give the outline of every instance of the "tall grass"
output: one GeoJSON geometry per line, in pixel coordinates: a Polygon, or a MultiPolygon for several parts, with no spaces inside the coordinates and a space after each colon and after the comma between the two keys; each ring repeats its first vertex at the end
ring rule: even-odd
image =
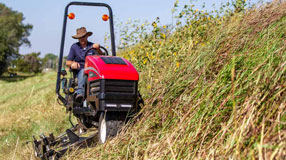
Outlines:
{"type": "Polygon", "coordinates": [[[184,11],[180,13],[186,22],[179,23],[174,32],[162,32],[162,27],[158,27],[158,22],[153,23],[153,34],[132,47],[124,51],[122,55],[130,60],[140,72],[140,89],[144,96],[146,105],[142,111],[142,117],[129,124],[124,132],[106,144],[84,150],[80,150],[66,158],[74,159],[183,159],[282,159],[286,157],[285,146],[286,141],[285,83],[286,65],[285,45],[286,21],[285,2],[273,2],[273,3],[256,7],[242,11],[232,10],[221,16],[215,16],[209,13],[196,10],[191,6],[187,6],[184,11]]]}

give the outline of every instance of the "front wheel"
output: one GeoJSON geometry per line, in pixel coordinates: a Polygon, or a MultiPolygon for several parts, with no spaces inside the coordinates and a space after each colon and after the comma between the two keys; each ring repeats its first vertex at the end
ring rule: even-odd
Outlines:
{"type": "Polygon", "coordinates": [[[98,126],[99,132],[98,136],[99,142],[100,144],[104,144],[109,137],[113,137],[117,135],[118,132],[122,126],[124,122],[119,120],[113,120],[112,121],[111,116],[113,116],[106,113],[102,112],[100,115],[99,122],[99,128],[98,126]]]}

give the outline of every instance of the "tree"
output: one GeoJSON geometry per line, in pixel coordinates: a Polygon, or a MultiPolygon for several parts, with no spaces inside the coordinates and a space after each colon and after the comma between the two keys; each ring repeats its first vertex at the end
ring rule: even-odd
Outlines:
{"type": "Polygon", "coordinates": [[[47,53],[49,54],[46,54],[44,58],[42,59],[43,65],[42,64],[43,68],[47,68],[56,69],[56,65],[57,59],[58,57],[55,55],[51,53],[47,53]]]}
{"type": "Polygon", "coordinates": [[[30,46],[30,42],[27,38],[30,34],[31,28],[32,30],[32,25],[28,24],[23,24],[23,22],[24,18],[22,13],[13,10],[5,6],[4,4],[0,3],[0,76],[7,68],[10,60],[14,59],[19,56],[19,48],[20,46],[25,44],[29,46],[30,46]]]}
{"type": "Polygon", "coordinates": [[[29,54],[21,56],[22,57],[15,61],[17,71],[24,72],[34,73],[38,73],[41,72],[41,68],[42,64],[41,58],[39,58],[40,52],[34,52],[29,54]]]}

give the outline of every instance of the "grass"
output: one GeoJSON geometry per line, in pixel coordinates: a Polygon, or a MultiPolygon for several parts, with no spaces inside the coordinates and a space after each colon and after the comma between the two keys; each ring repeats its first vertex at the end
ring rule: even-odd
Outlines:
{"type": "MultiPolygon", "coordinates": [[[[121,55],[130,60],[136,67],[140,73],[140,90],[145,100],[141,118],[130,122],[118,136],[105,144],[90,148],[78,150],[67,155],[64,159],[285,159],[286,125],[285,97],[286,93],[286,48],[285,44],[286,3],[282,1],[259,6],[240,12],[236,12],[216,17],[204,12],[195,10],[190,6],[184,12],[186,25],[176,25],[176,31],[167,33],[163,37],[159,27],[153,23],[153,35],[146,36],[142,41],[122,51],[121,55]],[[189,15],[195,16],[189,19],[189,15]]],[[[14,151],[18,138],[21,143],[33,134],[37,135],[42,132],[59,132],[68,126],[64,110],[56,104],[54,91],[55,73],[52,73],[15,83],[0,82],[1,88],[0,93],[6,97],[0,97],[0,109],[3,114],[0,118],[1,140],[3,157],[15,157],[19,159],[28,159],[31,155],[31,148],[25,148],[20,145],[14,151]],[[8,138],[9,146],[5,143],[8,138]]]]}
{"type": "MultiPolygon", "coordinates": [[[[281,159],[285,156],[285,115],[285,63],[286,59],[285,52],[285,12],[282,8],[286,6],[285,2],[281,3],[275,2],[228,16],[207,18],[205,13],[197,11],[192,11],[192,15],[199,14],[197,19],[189,19],[189,26],[178,26],[175,32],[168,36],[168,38],[156,37],[156,31],[153,37],[142,41],[137,45],[125,50],[121,54],[132,62],[140,72],[140,89],[144,96],[146,105],[142,111],[142,118],[132,123],[116,138],[103,145],[85,150],[81,150],[67,157],[67,159],[189,159],[281,159]]],[[[154,27],[155,31],[159,28],[154,27]]]]}
{"type": "Polygon", "coordinates": [[[0,110],[1,114],[0,119],[0,159],[29,159],[32,153],[31,146],[25,144],[26,141],[31,140],[33,134],[37,136],[42,133],[46,134],[52,132],[58,133],[64,130],[69,126],[64,108],[58,105],[56,101],[55,86],[55,81],[56,73],[49,73],[47,74],[33,77],[17,82],[8,82],[5,80],[1,80],[0,83],[1,88],[0,93],[2,95],[0,98],[0,110]]]}

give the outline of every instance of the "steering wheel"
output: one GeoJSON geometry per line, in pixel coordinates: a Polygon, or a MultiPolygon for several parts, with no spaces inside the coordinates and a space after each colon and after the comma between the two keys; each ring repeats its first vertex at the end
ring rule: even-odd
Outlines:
{"type": "MultiPolygon", "coordinates": [[[[99,48],[104,50],[103,54],[104,52],[104,55],[108,56],[108,51],[105,47],[101,46],[99,46],[99,48]]],[[[88,52],[90,52],[92,50],[96,50],[96,49],[92,47],[88,49],[85,53],[85,57],[84,58],[87,56],[88,52]]],[[[70,66],[70,71],[72,71],[74,73],[79,70],[77,69],[72,69],[70,66]]]]}
{"type": "MultiPolygon", "coordinates": [[[[101,46],[99,46],[99,48],[104,50],[103,54],[104,52],[104,55],[108,56],[108,51],[105,47],[101,46]]],[[[85,58],[87,56],[88,52],[90,52],[92,50],[96,50],[96,49],[92,47],[88,49],[85,53],[85,58]]]]}

